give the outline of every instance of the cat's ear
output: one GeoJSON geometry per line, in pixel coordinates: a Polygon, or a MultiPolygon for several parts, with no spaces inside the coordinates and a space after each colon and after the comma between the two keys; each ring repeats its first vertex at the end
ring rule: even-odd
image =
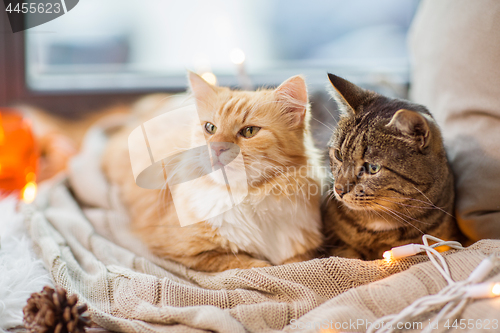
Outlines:
{"type": "Polygon", "coordinates": [[[354,116],[359,107],[366,99],[370,94],[370,92],[364,89],[359,87],[352,83],[340,77],[333,74],[328,73],[329,79],[334,89],[329,91],[337,103],[339,107],[342,116],[346,116],[349,117],[354,116]]]}
{"type": "Polygon", "coordinates": [[[392,126],[398,129],[402,133],[413,138],[416,142],[418,146],[421,150],[425,148],[429,145],[430,137],[430,129],[428,121],[424,116],[417,112],[404,109],[401,109],[396,112],[387,126],[392,126]]]}
{"type": "Polygon", "coordinates": [[[285,105],[286,110],[292,117],[292,126],[296,126],[302,124],[305,118],[308,102],[308,96],[307,87],[304,78],[299,75],[290,78],[281,84],[274,92],[278,100],[285,105]]]}
{"type": "Polygon", "coordinates": [[[216,88],[207,82],[200,76],[194,72],[188,71],[188,76],[189,86],[196,100],[197,105],[204,104],[208,102],[212,98],[216,97],[216,88]]]}

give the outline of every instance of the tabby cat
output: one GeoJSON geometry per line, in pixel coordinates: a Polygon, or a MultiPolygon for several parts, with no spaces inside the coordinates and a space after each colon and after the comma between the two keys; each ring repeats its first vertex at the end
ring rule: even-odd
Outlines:
{"type": "Polygon", "coordinates": [[[330,196],[325,201],[322,208],[326,240],[325,249],[332,255],[369,260],[382,258],[383,252],[397,246],[409,243],[421,243],[421,236],[426,233],[449,241],[460,236],[455,221],[451,214],[454,206],[454,179],[448,163],[439,128],[428,110],[423,106],[403,100],[389,98],[361,88],[342,78],[329,73],[329,79],[334,88],[332,94],[342,114],[329,144],[329,153],[332,176],[334,180],[330,196]]]}
{"type": "MultiPolygon", "coordinates": [[[[237,144],[242,153],[248,182],[248,196],[236,207],[216,217],[185,227],[180,227],[176,210],[194,214],[216,206],[222,195],[227,193],[227,185],[213,177],[195,178],[198,182],[197,188],[191,192],[183,193],[182,200],[172,205],[172,197],[166,189],[151,190],[139,188],[134,182],[128,153],[127,138],[131,130],[141,123],[136,122],[111,138],[104,156],[103,168],[110,182],[119,185],[122,200],[130,211],[132,228],[156,255],[173,260],[200,271],[215,272],[233,268],[260,267],[310,259],[323,241],[320,208],[321,196],[318,190],[314,196],[304,190],[319,183],[319,156],[313,146],[309,130],[309,104],[305,82],[301,76],[292,77],[275,89],[263,89],[255,91],[239,91],[211,85],[194,73],[188,73],[193,98],[192,107],[197,107],[201,123],[193,123],[191,129],[201,125],[206,140],[211,146],[213,156],[218,156],[218,163],[225,164],[225,155],[231,153],[222,143],[237,144]]],[[[144,102],[139,113],[150,119],[157,113],[168,111],[170,100],[156,101],[157,107],[144,102]]],[[[164,131],[179,131],[177,124],[173,124],[164,131]]],[[[193,169],[202,169],[203,165],[194,165],[193,169]]],[[[184,132],[179,132],[179,136],[190,136],[184,132]]]]}

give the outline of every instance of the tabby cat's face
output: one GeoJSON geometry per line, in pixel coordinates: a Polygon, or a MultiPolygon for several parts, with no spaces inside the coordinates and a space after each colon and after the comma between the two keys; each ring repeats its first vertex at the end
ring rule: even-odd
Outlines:
{"type": "MultiPolygon", "coordinates": [[[[190,73],[190,83],[195,97],[204,137],[194,139],[199,143],[208,142],[210,147],[211,164],[203,167],[216,169],[222,167],[230,174],[237,177],[237,170],[245,170],[247,179],[236,179],[257,185],[268,180],[285,168],[291,165],[306,163],[305,149],[303,141],[305,126],[306,107],[308,102],[306,87],[303,78],[296,76],[286,81],[275,90],[243,91],[234,91],[227,88],[211,86],[195,74],[190,73]],[[243,160],[234,159],[241,150],[243,160]]],[[[225,184],[224,179],[210,172],[212,179],[217,183],[225,184]]]]}
{"type": "Polygon", "coordinates": [[[448,168],[439,131],[427,110],[422,106],[401,100],[391,99],[360,88],[347,81],[330,74],[330,79],[335,89],[334,97],[341,106],[341,118],[329,144],[329,152],[332,174],[334,181],[333,192],[336,198],[349,208],[356,210],[375,210],[387,212],[387,208],[402,209],[400,203],[407,198],[427,191],[436,179],[437,169],[448,168]]]}

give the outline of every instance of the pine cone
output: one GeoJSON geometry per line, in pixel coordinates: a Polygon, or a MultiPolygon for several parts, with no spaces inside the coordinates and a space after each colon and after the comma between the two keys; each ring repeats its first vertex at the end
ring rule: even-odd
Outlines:
{"type": "Polygon", "coordinates": [[[88,309],[86,304],[77,306],[78,297],[74,293],[68,299],[66,289],[57,286],[55,290],[47,286],[39,293],[33,293],[27,302],[27,305],[23,308],[24,318],[24,326],[33,333],[85,333],[85,326],[90,326],[90,319],[82,314],[88,309]]]}

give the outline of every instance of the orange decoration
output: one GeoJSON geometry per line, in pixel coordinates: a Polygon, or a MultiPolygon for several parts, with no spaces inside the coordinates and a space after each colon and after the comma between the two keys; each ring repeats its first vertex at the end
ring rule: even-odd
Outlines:
{"type": "Polygon", "coordinates": [[[13,109],[0,108],[0,194],[3,196],[18,191],[21,198],[26,202],[30,202],[34,200],[37,188],[36,183],[37,162],[38,154],[36,144],[29,121],[25,119],[13,109]]]}

